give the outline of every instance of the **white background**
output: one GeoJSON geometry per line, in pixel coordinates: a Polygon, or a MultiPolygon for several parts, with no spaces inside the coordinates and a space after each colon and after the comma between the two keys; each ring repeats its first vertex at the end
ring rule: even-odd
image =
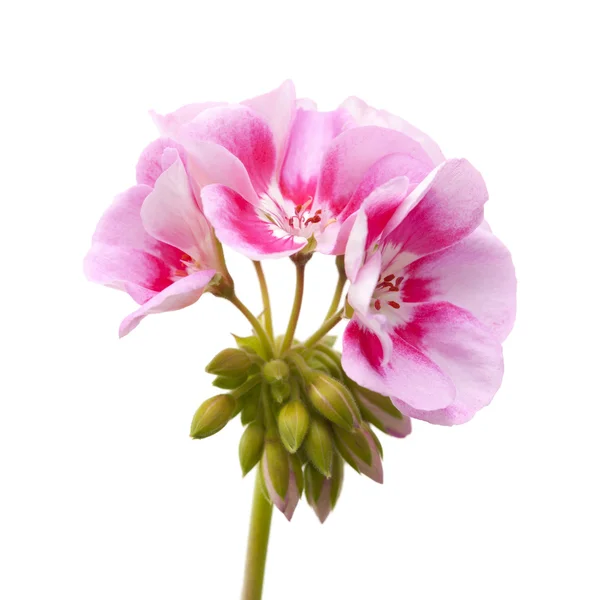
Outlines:
{"type": "MultiPolygon", "coordinates": [[[[117,324],[134,306],[128,295],[86,283],[80,268],[97,220],[115,194],[132,184],[138,152],[156,135],[146,109],[169,110],[189,101],[238,100],[265,92],[291,76],[300,96],[314,97],[325,110],[352,94],[403,116],[436,139],[447,156],[467,156],[484,174],[491,194],[486,217],[513,253],[519,281],[517,325],[505,346],[506,376],[495,401],[468,424],[450,429],[418,423],[407,440],[385,439],[385,486],[349,472],[338,507],[322,527],[304,502],[290,524],[275,514],[265,590],[265,599],[375,598],[383,600],[599,598],[598,435],[600,416],[598,325],[599,152],[598,35],[592,2],[385,2],[267,1],[225,2],[51,2],[3,4],[0,22],[2,173],[0,235],[2,269],[0,455],[0,597],[4,599],[237,599],[241,582],[252,480],[241,478],[237,462],[238,421],[215,438],[193,443],[187,433],[193,410],[213,392],[203,366],[218,349],[230,344],[229,332],[246,333],[246,322],[227,304],[209,296],[185,311],[149,318],[125,340],[117,340],[117,324]]],[[[336,269],[326,258],[309,263],[308,297],[298,333],[308,336],[328,305],[336,269]]],[[[294,271],[287,260],[267,265],[281,330],[289,309],[294,271]]],[[[230,255],[240,295],[257,311],[260,299],[249,261],[230,255]]]]}

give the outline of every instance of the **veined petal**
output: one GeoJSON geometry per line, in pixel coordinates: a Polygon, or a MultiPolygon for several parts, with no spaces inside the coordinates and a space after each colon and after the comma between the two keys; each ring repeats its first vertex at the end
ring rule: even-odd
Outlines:
{"type": "Polygon", "coordinates": [[[84,272],[90,281],[125,291],[130,294],[133,299],[140,304],[145,302],[172,283],[171,270],[165,262],[150,254],[136,249],[98,243],[94,243],[84,260],[84,272]]]}
{"type": "MultiPolygon", "coordinates": [[[[276,151],[274,137],[266,121],[254,111],[248,107],[240,105],[234,105],[208,109],[199,114],[192,122],[182,127],[176,139],[183,145],[197,164],[201,184],[212,183],[220,183],[231,187],[230,180],[240,183],[243,176],[235,171],[240,169],[232,160],[223,165],[226,160],[222,154],[215,157],[214,145],[221,146],[237,159],[245,169],[254,189],[258,194],[266,192],[274,174],[276,162],[276,151]],[[212,144],[208,147],[204,146],[207,142],[212,144]]],[[[254,200],[251,194],[247,199],[254,200]]],[[[245,188],[239,192],[245,193],[245,188]]]]}
{"type": "Polygon", "coordinates": [[[401,393],[405,402],[410,402],[413,408],[432,410],[444,408],[453,402],[456,394],[455,388],[449,377],[443,373],[439,366],[419,350],[398,336],[391,337],[392,347],[391,355],[388,362],[384,362],[384,350],[379,337],[371,330],[354,317],[345,329],[343,340],[342,365],[348,376],[362,386],[387,396],[397,396],[401,393]]]}
{"type": "Polygon", "coordinates": [[[424,169],[431,170],[434,166],[428,155],[418,143],[401,132],[374,126],[368,126],[349,129],[340,134],[332,143],[324,157],[317,191],[317,197],[320,204],[328,207],[332,214],[337,215],[346,209],[346,213],[354,211],[357,207],[346,208],[360,183],[370,168],[385,156],[392,154],[402,154],[422,163],[424,169]]]}
{"type": "Polygon", "coordinates": [[[207,267],[214,267],[217,263],[212,232],[191,191],[186,170],[175,149],[171,149],[172,153],[168,160],[173,162],[157,179],[154,188],[144,201],[141,211],[141,216],[144,227],[155,238],[179,249],[186,253],[200,264],[207,267]]]}
{"type": "Polygon", "coordinates": [[[410,322],[405,326],[397,329],[397,334],[429,356],[451,379],[456,389],[456,396],[450,404],[440,410],[425,407],[408,400],[408,391],[399,388],[394,395],[393,402],[403,414],[438,424],[452,425],[465,422],[472,418],[478,410],[490,403],[501,383],[503,372],[502,348],[496,336],[470,313],[465,310],[446,302],[418,304],[413,308],[410,322]]]}
{"type": "Polygon", "coordinates": [[[189,306],[198,300],[215,274],[214,270],[196,272],[175,282],[154,296],[137,310],[124,319],[119,330],[119,336],[123,337],[133,330],[146,315],[177,310],[189,306]]]}
{"type": "Polygon", "coordinates": [[[382,260],[381,253],[375,252],[359,270],[354,280],[350,286],[347,297],[350,304],[355,310],[364,315],[368,313],[371,299],[381,273],[381,262],[382,260]]]}
{"type": "Polygon", "coordinates": [[[349,97],[343,102],[341,106],[350,112],[355,121],[361,126],[372,125],[376,125],[386,127],[400,131],[404,133],[419,143],[425,150],[434,164],[436,166],[444,161],[444,157],[438,145],[427,135],[403,119],[384,110],[378,110],[370,106],[360,99],[356,97],[349,97]]]}
{"type": "Polygon", "coordinates": [[[401,176],[388,181],[374,190],[364,201],[363,205],[359,211],[353,215],[352,227],[345,245],[345,268],[348,279],[353,282],[364,262],[366,253],[373,243],[378,239],[404,199],[408,188],[408,178],[401,176]]]}
{"type": "Polygon", "coordinates": [[[483,207],[488,198],[486,187],[480,173],[465,159],[452,159],[444,163],[422,182],[399,207],[386,227],[383,234],[387,242],[392,244],[401,252],[410,255],[413,259],[442,249],[456,243],[476,229],[483,219],[483,207]]]}
{"type": "Polygon", "coordinates": [[[346,244],[344,260],[346,274],[350,282],[354,282],[360,269],[364,263],[366,251],[366,242],[368,235],[368,222],[365,212],[361,210],[355,214],[354,221],[346,244]]]}
{"type": "Polygon", "coordinates": [[[146,198],[152,192],[152,188],[146,185],[138,185],[130,188],[116,197],[111,206],[105,211],[98,224],[92,239],[92,243],[138,250],[153,256],[168,264],[178,263],[181,257],[181,252],[171,246],[160,241],[149,235],[142,223],[141,214],[141,209],[146,198]]]}
{"type": "Polygon", "coordinates": [[[158,114],[154,111],[150,111],[151,116],[161,135],[167,137],[177,136],[182,126],[190,122],[202,112],[207,109],[223,106],[227,104],[220,102],[206,102],[204,103],[194,103],[185,105],[173,112],[163,115],[158,114]]]}
{"type": "Polygon", "coordinates": [[[280,187],[284,197],[291,200],[297,205],[303,205],[312,200],[316,193],[318,178],[324,154],[331,143],[342,131],[349,118],[346,111],[340,110],[329,112],[321,112],[310,110],[298,109],[291,131],[287,150],[280,177],[280,187]]]}
{"type": "Polygon", "coordinates": [[[400,153],[393,153],[385,156],[372,165],[365,174],[355,191],[344,213],[356,210],[369,195],[376,189],[386,183],[399,177],[406,177],[408,180],[408,192],[411,192],[431,171],[430,165],[422,162],[409,155],[400,153]]]}
{"type": "Polygon", "coordinates": [[[405,281],[402,292],[403,302],[429,302],[446,301],[470,311],[475,317],[494,332],[501,342],[506,338],[514,323],[516,310],[516,278],[510,253],[498,238],[493,235],[489,228],[480,227],[460,242],[446,249],[416,260],[405,269],[405,281]]]}
{"type": "Polygon", "coordinates": [[[217,237],[224,243],[253,260],[257,260],[287,256],[295,253],[304,247],[307,243],[306,239],[291,235],[286,232],[278,226],[259,216],[258,209],[233,190],[225,186],[216,184],[204,187],[201,193],[205,212],[215,230],[217,237]]]}
{"type": "Polygon", "coordinates": [[[176,149],[185,165],[185,153],[183,147],[170,138],[162,137],[150,143],[142,152],[136,167],[136,179],[138,184],[145,184],[154,187],[156,181],[165,169],[163,158],[165,151],[170,148],[176,149]]]}
{"type": "Polygon", "coordinates": [[[283,84],[274,90],[266,94],[242,102],[242,104],[249,107],[263,118],[269,126],[272,132],[277,156],[276,166],[278,171],[283,161],[285,150],[296,111],[296,104],[295,89],[292,80],[286,80],[283,84]]]}

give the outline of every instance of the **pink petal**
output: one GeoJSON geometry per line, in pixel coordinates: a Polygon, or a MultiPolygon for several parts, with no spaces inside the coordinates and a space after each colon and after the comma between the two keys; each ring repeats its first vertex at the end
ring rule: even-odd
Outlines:
{"type": "Polygon", "coordinates": [[[179,132],[182,126],[190,122],[202,112],[207,109],[223,106],[226,103],[216,102],[206,102],[204,103],[196,103],[185,105],[173,112],[166,115],[160,115],[153,111],[149,111],[151,116],[159,131],[162,136],[169,137],[176,136],[179,132]]]}
{"type": "Polygon", "coordinates": [[[291,132],[288,146],[280,178],[280,187],[284,197],[291,200],[297,205],[303,205],[310,201],[316,194],[317,182],[323,157],[332,140],[340,134],[348,120],[347,112],[341,110],[330,112],[320,112],[309,110],[298,109],[291,132]]]}
{"type": "Polygon", "coordinates": [[[393,129],[403,132],[422,146],[429,156],[435,167],[444,161],[444,157],[439,147],[431,138],[409,123],[400,118],[384,110],[378,110],[373,108],[357,97],[350,97],[343,102],[341,106],[350,112],[350,113],[359,126],[372,125],[376,125],[393,129]]]}
{"type": "Polygon", "coordinates": [[[176,149],[183,161],[184,153],[183,147],[178,144],[169,138],[160,138],[150,143],[143,151],[136,167],[136,179],[138,184],[145,184],[154,187],[157,178],[161,175],[164,170],[163,157],[165,150],[172,148],[176,149]]]}
{"type": "Polygon", "coordinates": [[[137,185],[119,195],[101,218],[92,239],[92,246],[84,261],[84,270],[89,280],[127,291],[138,302],[144,302],[152,295],[170,284],[171,267],[180,263],[181,251],[157,240],[148,234],[142,224],[140,212],[143,203],[152,189],[146,185],[137,185]]]}
{"type": "Polygon", "coordinates": [[[345,248],[345,268],[347,276],[352,283],[355,279],[359,269],[363,264],[365,253],[380,236],[392,217],[397,211],[404,199],[408,188],[408,179],[402,176],[390,180],[377,188],[364,200],[362,208],[355,215],[352,228],[348,236],[345,248]]]}
{"type": "Polygon", "coordinates": [[[409,391],[398,388],[393,396],[394,403],[403,414],[438,424],[458,424],[469,420],[479,410],[490,403],[501,383],[503,372],[503,360],[500,342],[492,332],[467,311],[446,302],[414,305],[410,322],[405,326],[397,329],[397,334],[431,358],[453,382],[456,389],[456,396],[450,404],[440,410],[424,406],[409,399],[409,391]]]}
{"type": "Polygon", "coordinates": [[[198,300],[215,274],[214,270],[196,272],[175,282],[153,297],[138,309],[123,320],[119,330],[119,336],[123,337],[133,330],[146,315],[177,310],[189,306],[198,300]]]}
{"type": "MultiPolygon", "coordinates": [[[[276,151],[274,137],[266,121],[250,108],[238,105],[206,109],[192,122],[182,127],[176,138],[196,160],[202,185],[209,183],[219,183],[230,186],[230,177],[239,182],[243,176],[236,171],[240,168],[231,161],[224,165],[225,158],[221,155],[215,157],[214,145],[220,145],[238,160],[245,169],[254,189],[258,194],[266,192],[274,174],[276,162],[276,151]],[[206,147],[206,142],[211,142],[212,146],[206,147]]],[[[249,195],[248,199],[253,201],[253,195],[249,195]]],[[[239,192],[245,192],[245,188],[239,192]]]]}
{"type": "Polygon", "coordinates": [[[317,192],[317,196],[320,203],[329,207],[332,214],[337,215],[346,209],[347,213],[356,210],[357,206],[352,206],[351,210],[346,208],[357,188],[371,167],[385,156],[396,153],[408,156],[423,164],[423,168],[429,171],[434,166],[431,160],[419,144],[401,132],[372,126],[349,129],[340,134],[332,143],[324,158],[317,192]]]}
{"type": "Polygon", "coordinates": [[[476,229],[483,219],[483,207],[488,198],[486,187],[480,173],[465,159],[453,159],[444,163],[416,188],[399,208],[386,227],[383,235],[401,252],[417,257],[437,251],[456,243],[476,229]]]}
{"type": "Polygon", "coordinates": [[[440,252],[428,255],[407,266],[402,295],[404,302],[426,302],[447,301],[469,311],[480,321],[491,329],[501,341],[505,339],[512,328],[515,319],[516,307],[516,278],[510,254],[502,242],[491,233],[488,228],[480,227],[460,242],[440,252]]]}
{"type": "Polygon", "coordinates": [[[146,197],[141,210],[141,216],[144,227],[154,238],[180,249],[205,267],[214,267],[217,263],[212,232],[191,191],[186,170],[175,149],[171,149],[173,162],[156,180],[154,190],[146,197]]]}
{"type": "Polygon", "coordinates": [[[296,110],[295,88],[291,80],[287,80],[280,86],[274,90],[268,93],[243,102],[242,104],[249,107],[263,118],[270,128],[273,136],[277,157],[277,168],[279,169],[283,160],[286,145],[296,110]]]}
{"type": "Polygon", "coordinates": [[[130,294],[133,299],[140,304],[144,303],[160,291],[172,283],[171,275],[172,271],[162,260],[146,252],[130,248],[94,243],[84,260],[84,272],[90,281],[125,291],[130,294]]]}
{"type": "Polygon", "coordinates": [[[349,303],[355,310],[362,314],[368,314],[370,302],[381,274],[382,258],[380,252],[375,252],[359,270],[352,284],[349,289],[347,297],[349,303]]]}
{"type": "Polygon", "coordinates": [[[371,166],[366,173],[355,191],[349,204],[344,213],[350,210],[354,210],[377,188],[391,180],[403,176],[407,178],[409,183],[408,192],[412,191],[431,171],[429,164],[425,164],[409,155],[398,153],[386,155],[371,166]]]}
{"type": "Polygon", "coordinates": [[[258,209],[233,190],[223,185],[210,185],[203,188],[202,193],[202,199],[205,213],[215,229],[216,235],[222,242],[238,251],[253,260],[257,260],[287,256],[294,254],[305,246],[307,239],[291,235],[276,225],[259,216],[258,209]]]}
{"type": "Polygon", "coordinates": [[[384,349],[378,336],[363,325],[354,317],[349,323],[344,333],[343,340],[342,365],[348,376],[362,386],[387,396],[397,396],[401,394],[403,399],[414,407],[429,410],[444,408],[452,403],[456,393],[453,383],[431,359],[398,336],[392,338],[392,350],[389,362],[384,361],[384,349]]]}
{"type": "Polygon", "coordinates": [[[366,242],[368,235],[368,220],[365,212],[362,210],[355,213],[353,225],[347,240],[344,259],[345,269],[346,274],[350,282],[354,282],[358,275],[360,269],[364,263],[366,247],[366,242]]]}

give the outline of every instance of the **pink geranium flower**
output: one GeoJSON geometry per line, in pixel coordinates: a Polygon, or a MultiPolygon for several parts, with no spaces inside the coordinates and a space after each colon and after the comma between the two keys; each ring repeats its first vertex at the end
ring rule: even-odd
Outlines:
{"type": "Polygon", "coordinates": [[[411,186],[418,184],[443,158],[436,145],[423,134],[400,119],[389,119],[387,114],[371,109],[356,99],[349,99],[335,111],[321,112],[308,100],[297,101],[292,83],[286,81],[282,86],[266,95],[233,106],[216,103],[187,105],[167,116],[154,115],[162,134],[171,136],[184,146],[189,155],[190,172],[200,186],[204,210],[221,241],[255,260],[292,255],[310,244],[309,250],[341,255],[357,209],[374,188],[393,177],[407,176],[411,186]]]}
{"type": "Polygon", "coordinates": [[[216,281],[215,274],[226,273],[217,248],[213,232],[202,211],[187,172],[185,150],[171,140],[162,138],[150,144],[142,154],[137,166],[137,184],[120,195],[102,217],[93,236],[92,246],[84,262],[85,272],[90,280],[127,291],[140,307],[122,322],[119,332],[121,336],[129,334],[147,314],[176,310],[191,305],[216,281]]]}
{"type": "Polygon", "coordinates": [[[410,180],[399,177],[371,191],[357,216],[348,244],[345,261],[347,274],[351,284],[348,295],[354,314],[344,333],[342,361],[348,375],[363,386],[390,397],[403,414],[439,424],[462,424],[491,401],[500,384],[503,372],[502,343],[514,322],[516,281],[510,254],[482,221],[487,192],[481,175],[465,160],[449,160],[441,165],[411,192],[410,180]]]}

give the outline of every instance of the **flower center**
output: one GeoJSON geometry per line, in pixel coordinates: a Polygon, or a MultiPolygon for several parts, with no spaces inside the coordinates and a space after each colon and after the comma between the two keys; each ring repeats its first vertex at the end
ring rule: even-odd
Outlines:
{"type": "Polygon", "coordinates": [[[293,215],[283,213],[281,220],[282,228],[291,234],[309,238],[313,235],[320,233],[329,225],[335,221],[335,219],[327,219],[322,209],[318,208],[312,212],[313,199],[309,197],[306,203],[295,206],[293,215]]]}
{"type": "Polygon", "coordinates": [[[392,313],[400,308],[400,304],[398,300],[400,299],[400,286],[404,278],[403,276],[397,277],[393,272],[386,275],[381,275],[375,289],[371,302],[371,307],[377,311],[385,313],[391,311],[392,313]]]}
{"type": "Polygon", "coordinates": [[[198,271],[202,270],[202,266],[187,253],[183,252],[181,256],[180,261],[179,267],[173,270],[172,276],[173,282],[187,276],[198,271]]]}

